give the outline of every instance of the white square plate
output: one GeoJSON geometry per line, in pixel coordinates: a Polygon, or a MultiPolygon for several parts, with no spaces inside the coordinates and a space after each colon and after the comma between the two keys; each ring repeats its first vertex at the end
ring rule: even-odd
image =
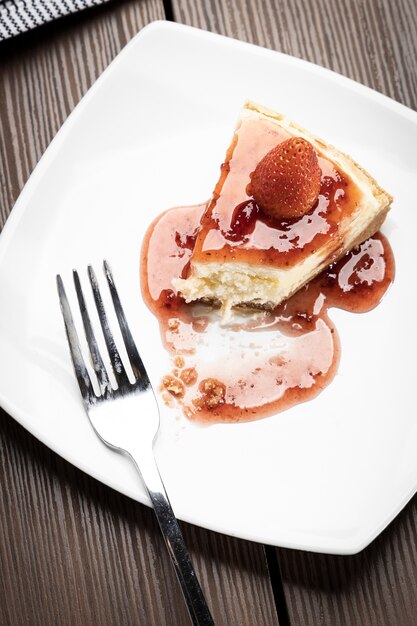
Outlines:
{"type": "Polygon", "coordinates": [[[93,432],[83,410],[68,353],[56,291],[55,276],[59,271],[69,285],[72,268],[110,260],[128,318],[154,386],[170,367],[170,360],[161,343],[157,321],[142,301],[139,286],[139,255],[143,235],[154,216],[171,206],[204,202],[211,193],[242,102],[248,98],[284,113],[354,157],[395,197],[395,204],[383,229],[389,238],[396,260],[396,280],[380,306],[363,316],[336,310],[330,312],[341,337],[342,357],[336,380],[317,398],[273,417],[252,423],[201,428],[160,404],[162,429],[156,448],[157,460],[178,517],[221,532],[271,544],[334,553],[353,553],[363,548],[387,525],[417,489],[417,416],[415,396],[417,334],[415,260],[417,221],[415,190],[417,182],[417,114],[371,90],[321,68],[284,55],[183,26],[162,22],[148,26],[128,45],[86,95],[50,145],[17,202],[0,240],[0,404],[33,434],[69,461],[103,482],[142,502],[149,501],[130,461],[106,448],[93,432]]]}

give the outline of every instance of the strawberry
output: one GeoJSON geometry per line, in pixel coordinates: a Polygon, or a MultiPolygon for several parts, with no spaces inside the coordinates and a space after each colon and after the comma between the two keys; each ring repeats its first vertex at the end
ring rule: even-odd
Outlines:
{"type": "Polygon", "coordinates": [[[310,210],[317,200],[320,191],[321,171],[318,162],[317,155],[312,145],[302,137],[293,137],[279,144],[264,156],[252,174],[250,187],[252,196],[261,209],[267,214],[277,219],[293,219],[300,218],[310,210]]]}

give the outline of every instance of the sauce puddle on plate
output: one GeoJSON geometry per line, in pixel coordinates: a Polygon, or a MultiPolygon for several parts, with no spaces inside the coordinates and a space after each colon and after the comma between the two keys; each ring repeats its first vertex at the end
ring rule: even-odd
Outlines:
{"type": "Polygon", "coordinates": [[[159,216],[149,228],[143,245],[141,259],[141,284],[145,302],[158,319],[163,343],[172,356],[172,370],[161,380],[161,391],[165,402],[171,406],[180,406],[187,418],[204,423],[239,422],[262,418],[313,398],[329,384],[336,373],[340,354],[340,346],[336,330],[328,316],[328,308],[336,307],[355,313],[368,311],[379,303],[394,278],[395,266],[392,251],[385,237],[379,232],[329,267],[287,301],[272,311],[237,311],[229,324],[223,326],[219,310],[200,304],[185,304],[171,287],[173,277],[185,277],[203,212],[207,204],[195,206],[171,209],[159,216]]]}

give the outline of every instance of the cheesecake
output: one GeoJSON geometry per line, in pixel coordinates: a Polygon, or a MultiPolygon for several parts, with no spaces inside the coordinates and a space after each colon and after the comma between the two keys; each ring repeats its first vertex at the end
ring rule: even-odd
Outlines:
{"type": "Polygon", "coordinates": [[[224,316],[228,318],[233,307],[274,308],[297,291],[324,269],[379,230],[391,206],[392,198],[368,173],[349,156],[328,144],[282,115],[248,101],[242,109],[213,194],[203,213],[186,275],[172,280],[173,289],[187,302],[202,301],[221,306],[224,316]]]}

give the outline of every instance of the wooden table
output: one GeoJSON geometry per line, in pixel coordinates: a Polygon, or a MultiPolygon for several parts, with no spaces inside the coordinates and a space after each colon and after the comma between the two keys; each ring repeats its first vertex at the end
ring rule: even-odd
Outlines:
{"type": "MultiPolygon", "coordinates": [[[[171,19],[235,37],[307,59],[360,81],[413,108],[417,108],[417,2],[413,0],[233,0],[120,0],[65,18],[0,45],[0,224],[4,223],[30,173],[69,112],[126,42],[145,24],[156,19],[171,19]]],[[[109,489],[60,459],[1,411],[0,432],[0,625],[5,626],[124,626],[138,624],[149,626],[184,625],[189,623],[152,511],[109,489]]],[[[386,531],[363,553],[350,557],[325,556],[263,546],[209,532],[187,524],[182,525],[200,580],[207,593],[217,624],[231,626],[343,625],[347,624],[411,626],[417,624],[417,498],[413,499],[386,531]]]]}

